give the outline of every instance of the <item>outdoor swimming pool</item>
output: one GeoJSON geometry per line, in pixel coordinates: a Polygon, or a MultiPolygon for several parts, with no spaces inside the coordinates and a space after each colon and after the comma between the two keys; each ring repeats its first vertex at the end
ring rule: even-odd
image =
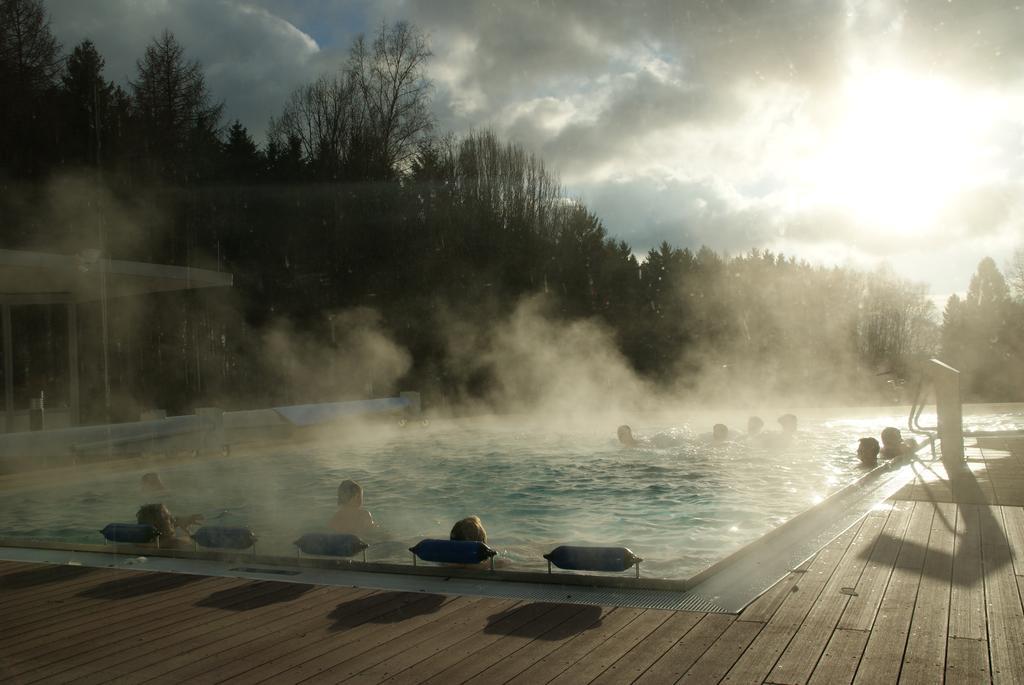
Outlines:
{"type": "MultiPolygon", "coordinates": [[[[159,471],[170,492],[160,498],[141,494],[141,469],[106,473],[73,484],[31,487],[0,492],[0,536],[100,544],[99,529],[111,521],[131,521],[142,503],[161,499],[177,514],[202,512],[210,524],[251,526],[259,535],[258,552],[294,556],[292,541],[305,532],[323,530],[335,509],[337,483],[350,477],[364,486],[365,504],[383,528],[378,536],[368,535],[367,560],[412,563],[407,548],[423,537],[446,537],[454,520],[475,513],[483,519],[491,542],[512,569],[539,570],[547,567],[541,555],[559,544],[624,545],[643,557],[642,574],[647,577],[686,578],[819,501],[860,475],[854,454],[858,437],[877,433],[886,425],[904,426],[907,409],[890,407],[871,410],[801,412],[800,438],[789,448],[766,449],[739,442],[712,447],[693,435],[711,427],[710,417],[693,416],[677,425],[632,423],[638,435],[670,431],[681,440],[675,447],[627,449],[616,443],[614,424],[604,433],[532,429],[528,423],[460,421],[394,431],[372,440],[335,440],[218,459],[169,465],[159,471]]],[[[1024,429],[1024,404],[964,408],[966,429],[1024,429]]],[[[924,415],[921,422],[932,424],[935,418],[924,415]]],[[[727,417],[740,426],[742,416],[727,417]]]]}

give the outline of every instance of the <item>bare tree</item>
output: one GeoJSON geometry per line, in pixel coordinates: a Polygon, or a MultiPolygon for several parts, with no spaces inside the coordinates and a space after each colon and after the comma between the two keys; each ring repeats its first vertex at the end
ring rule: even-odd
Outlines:
{"type": "Polygon", "coordinates": [[[52,86],[61,68],[60,46],[50,32],[49,19],[40,0],[0,0],[0,78],[4,79],[5,96],[10,97],[12,87],[18,95],[23,96],[28,93],[37,94],[52,86]]]}
{"type": "Polygon", "coordinates": [[[390,174],[407,172],[411,166],[421,141],[432,131],[434,121],[428,105],[433,84],[425,76],[425,66],[431,55],[426,39],[415,27],[402,21],[389,26],[384,23],[370,45],[362,35],[357,39],[351,50],[347,72],[359,95],[358,128],[363,137],[361,142],[369,146],[380,172],[390,174]]]}
{"type": "Polygon", "coordinates": [[[303,157],[313,168],[319,178],[336,178],[347,161],[349,143],[352,136],[353,88],[344,77],[323,75],[312,83],[301,86],[291,93],[280,117],[271,119],[269,134],[270,141],[282,149],[286,148],[290,139],[299,141],[303,157]]]}

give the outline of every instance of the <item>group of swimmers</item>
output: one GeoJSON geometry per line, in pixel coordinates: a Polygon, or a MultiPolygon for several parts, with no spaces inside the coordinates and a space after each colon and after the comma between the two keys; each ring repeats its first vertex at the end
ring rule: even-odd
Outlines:
{"type": "MultiPolygon", "coordinates": [[[[701,439],[712,444],[722,444],[735,441],[748,441],[759,446],[774,447],[785,447],[792,443],[797,433],[798,418],[792,414],[784,414],[777,419],[782,431],[772,433],[764,432],[765,423],[759,416],[752,416],[748,419],[746,434],[735,435],[725,424],[715,424],[711,433],[700,436],[701,439]]],[[[877,466],[879,456],[884,459],[894,459],[901,456],[912,454],[919,446],[914,439],[904,440],[898,428],[887,427],[881,431],[881,443],[873,437],[860,438],[857,451],[857,455],[862,465],[868,467],[877,466]]],[[[671,447],[679,440],[666,438],[660,434],[650,438],[634,436],[629,425],[620,425],[617,430],[617,436],[620,443],[627,447],[671,447]]]]}
{"type": "MultiPolygon", "coordinates": [[[[701,440],[718,445],[736,441],[751,441],[761,446],[782,447],[789,445],[797,434],[798,418],[793,414],[785,414],[776,419],[781,428],[780,432],[764,432],[765,421],[757,416],[752,416],[748,419],[746,433],[736,434],[724,424],[720,423],[714,425],[711,433],[700,436],[701,440]]],[[[677,443],[679,439],[671,438],[666,439],[661,434],[648,438],[634,436],[629,425],[620,425],[617,430],[617,436],[620,443],[627,447],[668,447],[677,443]]]]}
{"type": "Polygon", "coordinates": [[[881,446],[878,440],[873,437],[860,438],[858,446],[857,454],[862,466],[871,468],[877,466],[879,455],[884,459],[892,459],[911,454],[917,449],[918,445],[914,439],[904,440],[899,429],[892,427],[887,427],[881,431],[881,446]]]}
{"type": "MultiPolygon", "coordinates": [[[[371,513],[363,507],[363,491],[361,486],[353,480],[344,480],[337,488],[338,507],[327,526],[336,533],[363,535],[380,528],[371,513]]],[[[193,527],[202,524],[205,518],[200,514],[178,517],[174,516],[164,503],[144,504],[136,513],[137,523],[152,525],[157,531],[161,546],[173,546],[190,542],[193,527]],[[183,531],[184,537],[179,536],[178,531],[183,531]]],[[[474,515],[456,521],[450,532],[450,539],[487,542],[487,533],[479,517],[474,515]]],[[[142,476],[142,488],[144,493],[153,495],[166,493],[166,489],[157,473],[148,473],[142,476]]]]}

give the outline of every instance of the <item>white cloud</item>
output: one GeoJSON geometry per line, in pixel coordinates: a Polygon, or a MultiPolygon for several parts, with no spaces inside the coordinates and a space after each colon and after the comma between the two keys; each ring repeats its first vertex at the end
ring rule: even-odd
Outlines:
{"type": "Polygon", "coordinates": [[[172,2],[134,2],[130,0],[109,0],[85,3],[74,0],[49,0],[47,5],[52,15],[52,29],[67,51],[85,38],[91,38],[106,61],[106,77],[124,86],[137,75],[136,63],[142,56],[147,45],[166,28],[173,32],[186,51],[186,58],[201,62],[213,99],[225,101],[226,120],[240,119],[259,141],[270,117],[279,111],[286,96],[296,85],[312,78],[320,67],[320,48],[311,37],[292,24],[265,10],[232,0],[176,0],[172,2]]]}

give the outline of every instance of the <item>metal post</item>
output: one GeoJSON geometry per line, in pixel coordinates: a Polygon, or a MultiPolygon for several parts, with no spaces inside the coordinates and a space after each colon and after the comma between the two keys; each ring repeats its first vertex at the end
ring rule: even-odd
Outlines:
{"type": "Polygon", "coordinates": [[[960,372],[937,359],[930,359],[926,368],[935,389],[939,440],[941,444],[942,460],[948,474],[960,469],[964,461],[963,429],[962,424],[962,408],[960,392],[960,372]]]}
{"type": "Polygon", "coordinates": [[[68,403],[70,411],[70,426],[76,426],[80,424],[79,368],[78,329],[77,320],[77,304],[70,301],[67,305],[68,339],[68,352],[69,374],[68,403]]]}
{"type": "Polygon", "coordinates": [[[13,394],[13,349],[11,311],[11,305],[4,303],[0,309],[0,318],[2,318],[4,392],[6,432],[13,432],[14,417],[13,394]]]}

